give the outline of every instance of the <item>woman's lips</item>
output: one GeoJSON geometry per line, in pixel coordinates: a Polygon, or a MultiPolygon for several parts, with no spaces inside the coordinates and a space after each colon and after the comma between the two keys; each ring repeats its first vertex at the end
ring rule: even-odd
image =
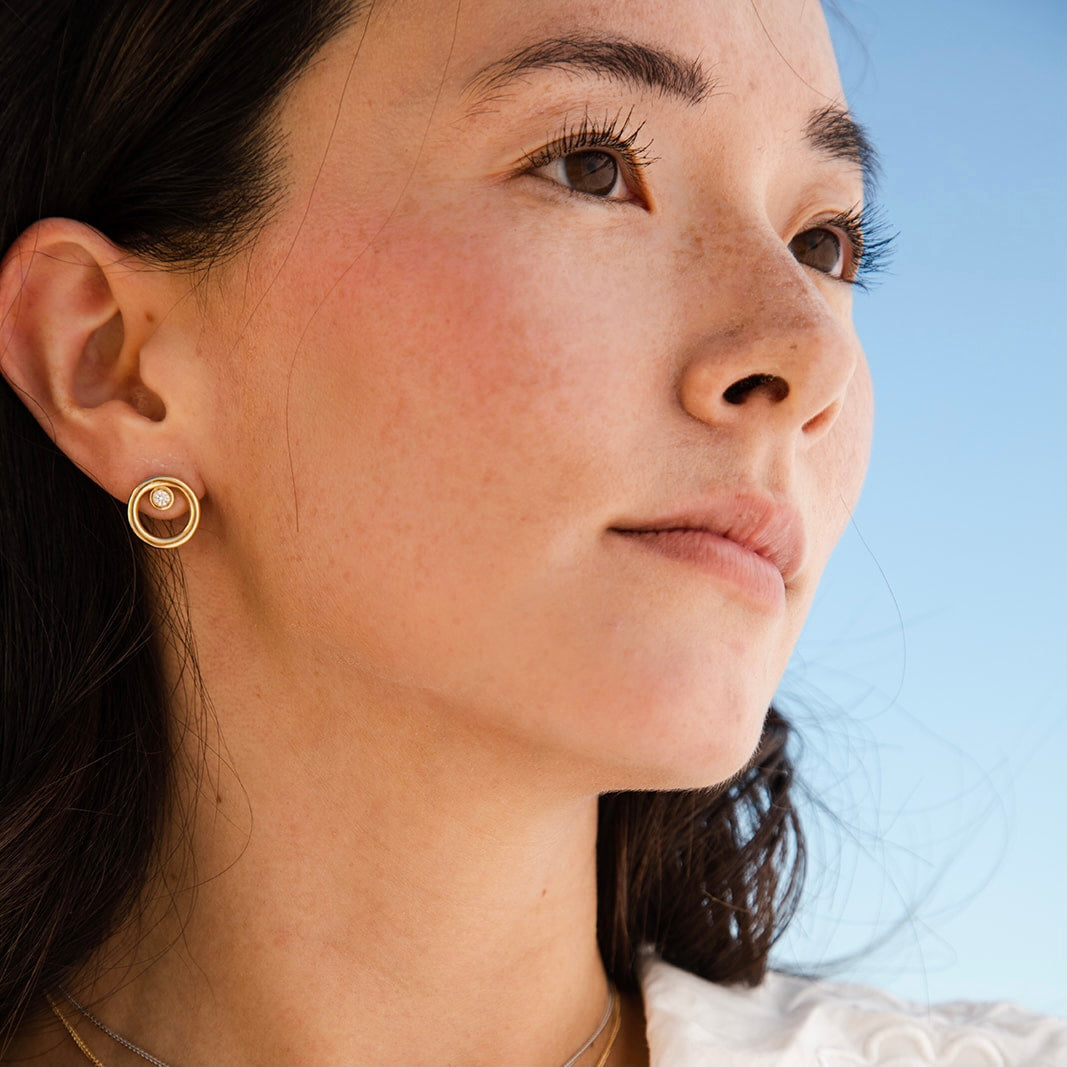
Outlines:
{"type": "Polygon", "coordinates": [[[803,524],[796,509],[757,495],[740,494],[707,502],[697,508],[651,521],[619,523],[611,527],[611,531],[660,556],[705,570],[733,586],[750,600],[772,607],[784,605],[786,584],[799,572],[804,552],[803,524]]]}
{"type": "Polygon", "coordinates": [[[781,573],[769,560],[729,539],[705,530],[680,528],[654,531],[615,531],[647,549],[673,560],[695,565],[725,579],[740,590],[761,603],[777,606],[784,601],[785,588],[781,573]]]}

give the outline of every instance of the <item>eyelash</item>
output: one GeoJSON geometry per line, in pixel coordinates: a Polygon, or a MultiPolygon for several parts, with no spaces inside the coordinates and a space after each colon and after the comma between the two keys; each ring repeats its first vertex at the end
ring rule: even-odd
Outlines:
{"type": "MultiPolygon", "coordinates": [[[[601,149],[615,154],[623,165],[626,177],[642,200],[648,201],[640,172],[657,158],[650,154],[653,139],[637,144],[644,122],[629,130],[633,109],[623,117],[621,112],[611,119],[598,122],[586,114],[576,127],[566,129],[553,141],[523,158],[522,173],[534,172],[574,152],[601,149]]],[[[890,262],[897,234],[890,231],[879,208],[867,204],[821,221],[808,229],[835,228],[843,235],[854,265],[850,276],[839,279],[865,290],[869,288],[871,276],[885,270],[890,262]]],[[[561,191],[585,199],[586,194],[560,186],[561,191]]],[[[608,203],[620,203],[612,200],[601,200],[608,203]]]]}
{"type": "Polygon", "coordinates": [[[869,289],[871,276],[885,270],[890,263],[897,234],[890,229],[879,207],[872,205],[865,205],[820,221],[808,229],[834,228],[841,231],[848,246],[854,266],[849,277],[842,277],[841,280],[865,290],[869,289]]]}
{"type": "MultiPolygon", "coordinates": [[[[638,142],[644,122],[629,130],[633,112],[632,108],[624,117],[621,112],[612,119],[605,118],[602,122],[592,119],[587,113],[578,125],[572,128],[565,128],[558,138],[538,150],[523,157],[522,172],[527,173],[538,170],[561,158],[579,151],[603,150],[616,154],[625,171],[624,177],[632,183],[635,193],[644,198],[644,186],[639,172],[657,159],[648,152],[653,143],[651,139],[642,144],[638,142]]],[[[585,194],[560,186],[564,191],[583,198],[585,194]]],[[[604,200],[610,204],[619,201],[604,200]]]]}

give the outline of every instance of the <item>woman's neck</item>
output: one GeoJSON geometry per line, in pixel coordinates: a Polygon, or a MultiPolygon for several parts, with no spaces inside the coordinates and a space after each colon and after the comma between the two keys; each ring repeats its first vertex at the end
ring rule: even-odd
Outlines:
{"type": "Polygon", "coordinates": [[[204,727],[186,732],[184,761],[198,767],[176,806],[175,865],[152,886],[155,899],[142,923],[136,966],[104,972],[85,993],[112,1027],[167,1062],[565,1062],[602,1016],[607,990],[596,942],[596,796],[560,791],[555,768],[506,739],[457,728],[445,710],[381,702],[381,693],[351,692],[344,704],[297,694],[285,678],[259,673],[258,683],[208,685],[213,711],[200,719],[221,724],[204,742],[204,727]],[[192,811],[186,832],[181,814],[192,811]]]}

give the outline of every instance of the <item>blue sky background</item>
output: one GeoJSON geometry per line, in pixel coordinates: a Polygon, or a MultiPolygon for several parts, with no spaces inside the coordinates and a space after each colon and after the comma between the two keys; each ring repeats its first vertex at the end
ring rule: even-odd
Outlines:
{"type": "Polygon", "coordinates": [[[778,959],[816,965],[861,950],[862,958],[834,973],[841,978],[873,983],[914,1000],[1012,999],[1038,1010],[1064,1012],[1067,1001],[1067,793],[1065,542],[1064,4],[1050,0],[975,0],[963,6],[938,0],[839,1],[852,27],[833,26],[849,102],[884,156],[882,203],[900,237],[891,271],[857,301],[857,320],[872,367],[878,405],[873,459],[864,498],[834,560],[780,694],[805,731],[804,772],[814,794],[837,818],[813,814],[810,896],[778,959]]]}

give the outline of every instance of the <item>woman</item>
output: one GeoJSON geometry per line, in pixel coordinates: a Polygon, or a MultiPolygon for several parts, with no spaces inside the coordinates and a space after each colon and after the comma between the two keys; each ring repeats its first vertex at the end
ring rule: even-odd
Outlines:
{"type": "MultiPolygon", "coordinates": [[[[820,12],[797,2],[583,6],[566,3],[241,3],[35,3],[3,29],[5,256],[0,282],[4,472],[3,944],[2,1033],[12,1062],[642,1063],[726,1061],[728,1043],[692,1037],[720,994],[752,1007],[796,989],[780,978],[735,995],[726,986],[763,979],[768,949],[793,903],[802,855],[789,798],[784,722],[766,710],[827,558],[861,486],[870,435],[871,390],[850,317],[850,289],[872,265],[862,206],[871,149],[845,109],[820,12]]],[[[809,1038],[784,1025],[786,1059],[809,1038]]]]}

